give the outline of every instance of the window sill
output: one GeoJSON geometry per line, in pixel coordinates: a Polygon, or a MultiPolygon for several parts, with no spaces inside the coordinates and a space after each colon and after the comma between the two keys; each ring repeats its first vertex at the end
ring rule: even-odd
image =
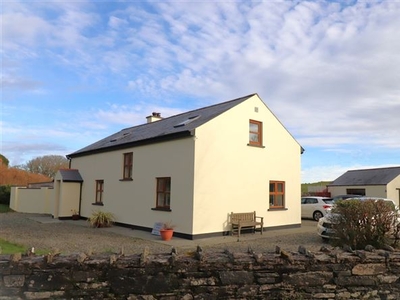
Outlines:
{"type": "Polygon", "coordinates": [[[151,208],[151,210],[158,211],[166,211],[168,212],[173,211],[169,208],[166,208],[156,207],[155,208],[151,208]]]}
{"type": "Polygon", "coordinates": [[[122,179],[120,179],[118,180],[122,182],[125,181],[133,181],[133,179],[131,178],[126,178],[122,179]]]}
{"type": "Polygon", "coordinates": [[[98,202],[100,203],[92,203],[92,205],[99,206],[103,206],[105,205],[101,202],[102,203],[98,202]]]}
{"type": "Polygon", "coordinates": [[[247,145],[247,146],[259,148],[264,148],[266,147],[262,145],[248,144],[247,145]]]}
{"type": "Polygon", "coordinates": [[[288,208],[270,208],[266,211],[284,211],[288,210],[288,208]]]}

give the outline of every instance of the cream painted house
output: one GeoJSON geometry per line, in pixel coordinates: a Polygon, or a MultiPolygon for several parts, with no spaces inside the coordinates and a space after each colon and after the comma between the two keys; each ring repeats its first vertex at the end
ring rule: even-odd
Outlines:
{"type": "Polygon", "coordinates": [[[331,194],[332,197],[344,194],[358,194],[373,197],[379,197],[391,199],[399,206],[400,194],[400,167],[390,167],[388,168],[360,169],[361,170],[350,170],[345,173],[328,185],[328,190],[331,194]]]}
{"type": "Polygon", "coordinates": [[[163,119],[158,112],[149,117],[146,124],[124,129],[67,156],[70,161],[70,168],[77,170],[83,181],[80,187],[79,203],[74,203],[82,217],[89,217],[95,209],[113,213],[118,223],[138,229],[150,231],[156,222],[172,221],[176,226],[174,235],[190,239],[229,233],[228,216],[230,212],[245,212],[256,211],[258,216],[264,217],[264,228],[293,227],[301,226],[300,212],[301,182],[300,173],[302,148],[263,102],[256,93],[244,97],[187,112],[163,119]]]}

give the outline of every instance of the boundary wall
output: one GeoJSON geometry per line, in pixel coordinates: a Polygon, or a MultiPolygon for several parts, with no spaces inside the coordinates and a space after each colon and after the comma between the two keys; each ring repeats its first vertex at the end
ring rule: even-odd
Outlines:
{"type": "Polygon", "coordinates": [[[183,299],[316,299],[400,299],[400,252],[383,250],[346,252],[336,250],[312,253],[300,246],[298,252],[290,253],[277,248],[274,253],[254,253],[251,249],[246,253],[235,253],[228,250],[208,253],[199,247],[193,252],[180,255],[174,249],[169,253],[151,255],[146,247],[141,254],[136,255],[83,253],[65,256],[54,253],[43,256],[17,254],[13,255],[0,255],[0,299],[145,299],[149,300],[158,299],[168,300],[183,299]]]}

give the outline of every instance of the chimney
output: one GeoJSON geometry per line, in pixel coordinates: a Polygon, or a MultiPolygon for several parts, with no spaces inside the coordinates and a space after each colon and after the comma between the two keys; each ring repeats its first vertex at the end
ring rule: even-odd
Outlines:
{"type": "Polygon", "coordinates": [[[154,112],[153,111],[152,115],[146,117],[147,121],[147,123],[150,123],[161,120],[162,119],[161,114],[162,113],[154,112]]]}

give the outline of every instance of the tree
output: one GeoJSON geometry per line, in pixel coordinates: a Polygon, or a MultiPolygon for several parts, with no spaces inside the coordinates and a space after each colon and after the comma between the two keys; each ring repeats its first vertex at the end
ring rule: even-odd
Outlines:
{"type": "Polygon", "coordinates": [[[53,178],[58,170],[64,168],[68,168],[69,162],[65,157],[57,155],[47,155],[45,156],[37,157],[27,162],[22,168],[32,173],[41,174],[51,178],[53,178]]]}
{"type": "Polygon", "coordinates": [[[0,154],[0,165],[4,165],[7,166],[9,165],[9,161],[4,155],[0,154]]]}
{"type": "Polygon", "coordinates": [[[48,177],[41,174],[34,174],[24,170],[18,168],[12,167],[8,167],[4,165],[0,165],[0,186],[5,185],[21,185],[25,186],[29,183],[48,182],[52,179],[48,177]]]}

